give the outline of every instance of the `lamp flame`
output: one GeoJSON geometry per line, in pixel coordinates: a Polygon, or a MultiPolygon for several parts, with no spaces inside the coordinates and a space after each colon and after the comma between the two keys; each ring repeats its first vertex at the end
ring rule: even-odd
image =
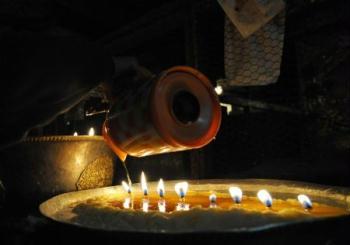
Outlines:
{"type": "Polygon", "coordinates": [[[92,126],[89,130],[88,135],[90,136],[94,136],[95,135],[95,131],[93,127],[92,126]]]}
{"type": "Polygon", "coordinates": [[[266,190],[260,190],[257,194],[257,196],[262,203],[267,207],[271,207],[272,205],[272,198],[268,191],[266,190]]]}
{"type": "Polygon", "coordinates": [[[163,198],[165,194],[165,190],[164,183],[163,179],[161,178],[158,183],[157,189],[158,195],[159,193],[160,198],[163,198]]]}
{"type": "Polygon", "coordinates": [[[181,182],[176,184],[175,185],[175,191],[180,198],[183,199],[186,195],[188,188],[188,183],[186,182],[181,182]]]}
{"type": "Polygon", "coordinates": [[[237,204],[241,203],[242,199],[242,194],[243,196],[242,190],[238,187],[233,186],[235,187],[229,187],[229,192],[234,202],[237,204]]]}
{"type": "Polygon", "coordinates": [[[221,85],[217,85],[214,89],[217,95],[222,95],[223,93],[223,87],[221,85]]]}
{"type": "Polygon", "coordinates": [[[210,203],[209,207],[212,208],[216,208],[217,206],[216,201],[217,203],[217,198],[215,194],[214,193],[210,195],[209,198],[210,203]]]}
{"type": "Polygon", "coordinates": [[[77,134],[76,130],[73,134],[73,136],[78,136],[78,132],[77,134]]]}
{"type": "Polygon", "coordinates": [[[215,194],[212,194],[209,196],[209,200],[211,204],[215,204],[217,200],[217,198],[215,194]]]}
{"type": "Polygon", "coordinates": [[[131,194],[131,189],[129,185],[124,181],[122,181],[122,185],[125,191],[129,194],[131,194]]]}
{"type": "Polygon", "coordinates": [[[303,194],[299,194],[297,198],[299,202],[300,202],[304,209],[312,209],[312,203],[308,196],[307,196],[303,194]]]}
{"type": "Polygon", "coordinates": [[[141,177],[141,186],[144,196],[147,196],[148,195],[148,191],[146,178],[144,173],[142,170],[141,177]]]}

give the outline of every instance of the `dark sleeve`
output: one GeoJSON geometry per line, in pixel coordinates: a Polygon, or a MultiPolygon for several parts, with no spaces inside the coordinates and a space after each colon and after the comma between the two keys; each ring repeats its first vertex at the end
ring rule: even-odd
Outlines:
{"type": "Polygon", "coordinates": [[[111,79],[114,69],[112,57],[105,52],[103,48],[79,38],[67,37],[55,37],[34,33],[9,31],[0,35],[0,52],[1,90],[0,102],[2,113],[0,124],[0,148],[17,141],[21,139],[29,129],[49,123],[58,115],[65,112],[82,100],[87,93],[101,82],[111,79]]]}

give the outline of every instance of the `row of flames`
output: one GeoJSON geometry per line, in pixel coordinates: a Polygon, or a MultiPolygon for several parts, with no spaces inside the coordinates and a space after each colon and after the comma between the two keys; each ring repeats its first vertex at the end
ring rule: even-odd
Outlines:
{"type": "MultiPolygon", "coordinates": [[[[88,136],[94,136],[95,135],[95,131],[93,127],[91,127],[88,132],[88,136]]],[[[73,136],[78,136],[78,132],[75,131],[73,134],[73,136]]]]}
{"type": "MultiPolygon", "coordinates": [[[[180,182],[175,184],[174,189],[180,200],[176,207],[176,210],[189,210],[189,204],[185,204],[185,197],[187,193],[189,186],[188,182],[180,182]]],[[[157,186],[157,192],[160,198],[158,202],[158,208],[160,212],[166,212],[165,191],[165,187],[163,179],[160,179],[157,186]]],[[[143,193],[142,208],[144,212],[148,211],[149,204],[148,195],[148,188],[145,174],[142,171],[141,176],[141,189],[143,193]]],[[[257,197],[266,207],[271,208],[273,201],[272,197],[268,191],[264,189],[257,191],[257,197]]],[[[231,186],[228,191],[232,199],[235,204],[241,204],[243,195],[242,189],[236,186],[231,186]]],[[[303,194],[299,194],[297,198],[299,202],[306,211],[312,209],[312,203],[309,197],[303,194]]],[[[212,193],[209,197],[210,208],[217,207],[217,199],[215,193],[212,193]]],[[[127,197],[122,205],[126,210],[133,206],[130,197],[127,197]]],[[[122,181],[122,185],[125,190],[130,196],[132,192],[131,186],[124,181],[122,181]]]]}

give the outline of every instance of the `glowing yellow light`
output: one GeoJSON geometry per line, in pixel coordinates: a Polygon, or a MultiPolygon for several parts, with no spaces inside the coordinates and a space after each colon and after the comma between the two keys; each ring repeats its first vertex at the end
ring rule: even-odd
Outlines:
{"type": "Polygon", "coordinates": [[[215,91],[217,95],[221,95],[223,93],[223,89],[221,85],[217,85],[214,90],[215,90],[215,91]]]}
{"type": "Polygon", "coordinates": [[[224,103],[220,103],[220,105],[226,108],[226,111],[227,115],[230,115],[232,111],[232,105],[230,104],[224,103]]]}
{"type": "Polygon", "coordinates": [[[176,184],[175,185],[175,191],[177,194],[181,199],[185,197],[188,189],[188,183],[186,182],[181,182],[176,184]]]}
{"type": "Polygon", "coordinates": [[[129,185],[124,181],[122,181],[122,185],[125,191],[129,194],[131,193],[131,189],[129,185]]]}
{"type": "Polygon", "coordinates": [[[142,170],[141,177],[141,186],[144,196],[147,196],[148,195],[148,191],[146,178],[144,173],[142,170]]]}
{"type": "Polygon", "coordinates": [[[272,198],[268,191],[266,190],[260,190],[257,194],[258,197],[261,202],[267,207],[271,207],[272,205],[272,198]]]}
{"type": "Polygon", "coordinates": [[[211,203],[216,203],[217,198],[215,194],[211,194],[209,197],[210,204],[211,203]]]}
{"type": "Polygon", "coordinates": [[[307,196],[303,194],[299,194],[297,198],[298,200],[305,209],[312,209],[312,203],[308,196],[307,196]]]}
{"type": "Polygon", "coordinates": [[[214,193],[210,195],[209,198],[210,203],[209,207],[212,208],[216,208],[217,207],[216,202],[217,202],[217,198],[215,194],[214,193]]]}
{"type": "Polygon", "coordinates": [[[161,178],[158,183],[157,190],[158,195],[162,198],[164,197],[165,193],[165,189],[163,179],[161,178]]]}
{"type": "Polygon", "coordinates": [[[89,130],[88,135],[90,136],[94,136],[95,135],[95,131],[93,127],[92,126],[89,130]]]}
{"type": "Polygon", "coordinates": [[[242,194],[243,196],[242,190],[238,187],[230,187],[229,190],[229,192],[231,196],[235,203],[241,203],[242,199],[242,194]]]}

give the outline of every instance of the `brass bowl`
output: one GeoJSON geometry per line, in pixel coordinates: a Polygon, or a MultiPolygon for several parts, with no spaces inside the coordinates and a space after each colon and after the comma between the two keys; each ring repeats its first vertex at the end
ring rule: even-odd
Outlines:
{"type": "Polygon", "coordinates": [[[73,191],[108,186],[112,184],[114,175],[114,163],[115,155],[105,143],[101,136],[49,136],[47,137],[37,137],[29,138],[6,151],[0,165],[0,177],[5,187],[6,193],[6,199],[13,201],[24,201],[28,203],[36,204],[48,198],[58,194],[73,191]]]}

